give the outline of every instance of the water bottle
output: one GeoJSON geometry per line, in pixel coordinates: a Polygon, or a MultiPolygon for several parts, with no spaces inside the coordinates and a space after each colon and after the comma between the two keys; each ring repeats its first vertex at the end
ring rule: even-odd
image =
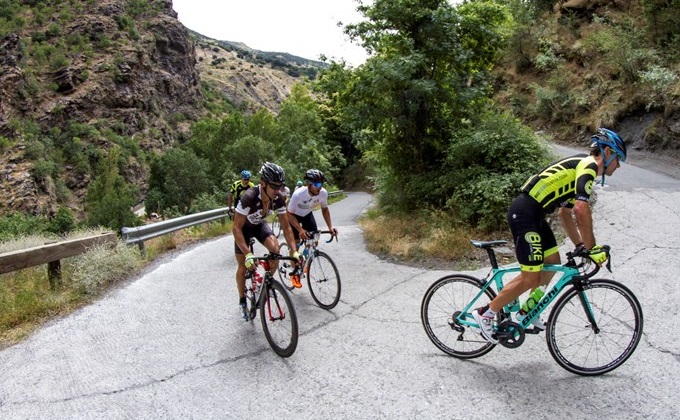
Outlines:
{"type": "Polygon", "coordinates": [[[544,291],[540,287],[531,291],[529,297],[525,303],[521,307],[519,314],[524,315],[528,314],[537,304],[544,295],[544,291]]]}

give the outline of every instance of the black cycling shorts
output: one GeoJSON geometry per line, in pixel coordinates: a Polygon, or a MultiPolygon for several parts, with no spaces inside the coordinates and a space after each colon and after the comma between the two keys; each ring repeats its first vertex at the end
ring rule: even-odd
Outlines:
{"type": "MultiPolygon", "coordinates": [[[[300,224],[304,230],[310,232],[314,232],[318,230],[317,224],[314,215],[312,211],[305,216],[298,216],[297,214],[293,214],[300,224]]],[[[300,242],[299,241],[299,232],[291,223],[291,227],[293,231],[296,243],[300,242]]],[[[293,213],[289,213],[289,216],[293,213]]]]}
{"type": "MultiPolygon", "coordinates": [[[[257,239],[263,245],[267,238],[274,235],[270,228],[268,223],[262,223],[255,225],[245,222],[242,230],[246,243],[249,243],[250,239],[253,238],[257,239]]],[[[235,240],[234,242],[234,248],[236,254],[242,254],[242,252],[235,240]]]]}
{"type": "Polygon", "coordinates": [[[521,193],[511,204],[508,211],[508,221],[514,242],[516,257],[522,271],[538,272],[542,270],[545,257],[555,254],[558,250],[555,236],[549,224],[546,220],[544,211],[540,204],[526,193],[521,193]]]}

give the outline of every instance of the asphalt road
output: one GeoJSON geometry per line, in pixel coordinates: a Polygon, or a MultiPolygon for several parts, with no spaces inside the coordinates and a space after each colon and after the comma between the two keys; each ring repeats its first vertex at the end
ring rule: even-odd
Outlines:
{"type": "MultiPolygon", "coordinates": [[[[335,259],[343,279],[343,296],[337,307],[329,312],[316,307],[305,288],[293,293],[302,332],[296,353],[288,359],[279,359],[267,345],[259,323],[244,323],[239,316],[234,280],[233,240],[230,236],[204,243],[165,259],[92,305],[46,326],[22,343],[0,351],[0,419],[141,419],[174,418],[343,419],[523,419],[531,415],[541,418],[606,419],[678,418],[680,387],[680,336],[672,330],[680,322],[680,288],[677,281],[680,220],[680,181],[626,164],[598,191],[594,214],[597,240],[613,246],[613,274],[604,275],[622,282],[636,293],[644,309],[645,333],[634,355],[618,370],[600,377],[586,378],[567,373],[551,359],[543,335],[529,336],[520,349],[497,348],[481,358],[464,361],[444,355],[429,342],[419,320],[420,301],[429,284],[449,272],[420,269],[382,261],[367,252],[356,218],[371,205],[371,196],[359,192],[332,206],[333,222],[340,231],[340,241],[321,245],[335,259]]],[[[471,273],[484,277],[486,268],[471,273]]]]}

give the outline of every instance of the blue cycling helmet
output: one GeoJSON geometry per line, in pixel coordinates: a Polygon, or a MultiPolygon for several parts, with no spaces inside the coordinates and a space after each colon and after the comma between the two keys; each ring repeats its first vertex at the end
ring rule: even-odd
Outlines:
{"type": "Polygon", "coordinates": [[[242,170],[240,174],[241,178],[244,179],[249,180],[251,177],[251,175],[250,171],[246,170],[242,170]]]}
{"type": "MultiPolygon", "coordinates": [[[[603,158],[604,156],[604,148],[608,146],[618,157],[620,162],[625,162],[627,153],[625,143],[617,133],[611,130],[604,128],[599,128],[597,133],[592,136],[591,148],[598,147],[600,148],[603,158]]],[[[605,162],[605,168],[613,160],[615,156],[612,156],[609,160],[605,162]]]]}
{"type": "Polygon", "coordinates": [[[601,180],[601,185],[604,186],[607,167],[617,157],[619,158],[619,162],[625,162],[627,153],[625,143],[617,133],[611,130],[604,128],[599,128],[597,133],[592,136],[591,143],[591,149],[600,148],[600,153],[603,159],[604,169],[601,180]],[[604,151],[605,147],[609,147],[614,153],[606,160],[604,151]]]}

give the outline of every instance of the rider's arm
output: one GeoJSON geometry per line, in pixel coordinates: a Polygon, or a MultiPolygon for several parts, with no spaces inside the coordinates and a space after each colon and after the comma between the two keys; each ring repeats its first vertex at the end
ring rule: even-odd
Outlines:
{"type": "Polygon", "coordinates": [[[243,233],[243,227],[247,219],[243,214],[236,212],[234,218],[232,228],[232,234],[236,243],[243,254],[246,255],[251,252],[250,251],[249,247],[245,240],[243,233]]]}
{"type": "Polygon", "coordinates": [[[328,230],[332,232],[334,235],[337,231],[335,229],[332,224],[331,218],[330,211],[328,207],[322,207],[321,212],[324,219],[328,227],[328,230]]]}
{"type": "Polygon", "coordinates": [[[233,201],[233,195],[230,191],[227,196],[227,207],[230,208],[231,208],[233,201]]]}
{"type": "Polygon", "coordinates": [[[583,243],[580,233],[575,221],[574,221],[572,208],[560,207],[558,211],[558,215],[562,226],[565,232],[574,245],[577,245],[583,243]]]}
{"type": "Polygon", "coordinates": [[[591,249],[596,243],[593,231],[592,215],[589,203],[581,200],[576,200],[573,210],[575,215],[576,221],[582,242],[587,249],[591,249]]]}
{"type": "Polygon", "coordinates": [[[290,252],[290,256],[293,256],[293,252],[297,252],[297,246],[291,226],[290,221],[294,219],[297,224],[297,220],[293,217],[289,217],[288,211],[284,212],[278,213],[279,222],[283,230],[285,240],[288,245],[290,252]]]}

